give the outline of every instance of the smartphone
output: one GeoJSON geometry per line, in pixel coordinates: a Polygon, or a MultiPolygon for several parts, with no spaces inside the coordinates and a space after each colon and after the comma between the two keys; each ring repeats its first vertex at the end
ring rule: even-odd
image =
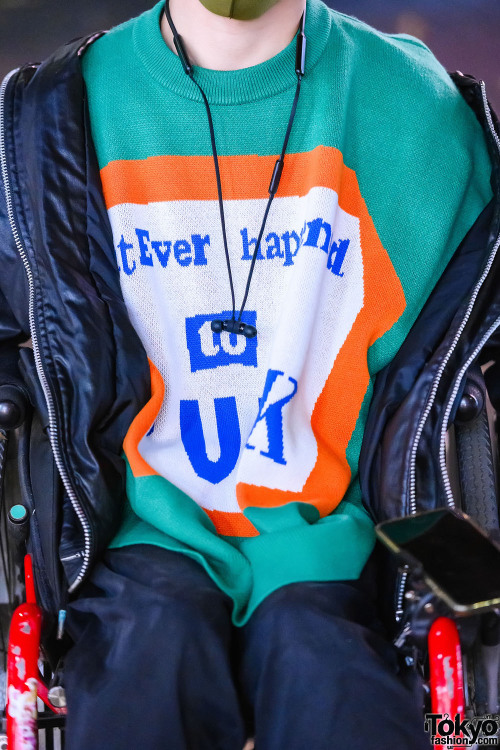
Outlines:
{"type": "Polygon", "coordinates": [[[427,584],[451,609],[460,614],[466,614],[500,607],[500,547],[467,515],[456,509],[439,509],[381,523],[376,528],[377,535],[386,546],[412,568],[420,572],[427,584]]]}

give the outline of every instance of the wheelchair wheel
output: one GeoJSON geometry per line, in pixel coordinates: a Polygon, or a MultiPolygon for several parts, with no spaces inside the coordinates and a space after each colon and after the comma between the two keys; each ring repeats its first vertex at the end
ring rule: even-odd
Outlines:
{"type": "Polygon", "coordinates": [[[489,418],[486,400],[486,392],[480,388],[477,377],[467,382],[455,425],[455,435],[462,510],[472,517],[484,530],[494,535],[499,529],[499,515],[494,465],[494,458],[490,434],[489,418]]]}
{"type": "MultiPolygon", "coordinates": [[[[492,440],[495,430],[489,428],[497,416],[489,403],[482,369],[477,365],[470,369],[455,422],[455,436],[461,509],[477,522],[495,541],[500,541],[500,530],[497,483],[495,473],[497,459],[492,440]]],[[[499,692],[498,681],[500,658],[500,620],[495,613],[481,616],[477,641],[464,653],[464,666],[467,709],[472,715],[481,716],[487,713],[497,713],[499,692]]]]}

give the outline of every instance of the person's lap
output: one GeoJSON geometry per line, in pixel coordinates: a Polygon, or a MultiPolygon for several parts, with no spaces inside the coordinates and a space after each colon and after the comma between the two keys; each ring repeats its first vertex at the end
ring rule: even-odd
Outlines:
{"type": "Polygon", "coordinates": [[[147,750],[241,750],[249,732],[255,733],[256,750],[301,750],[308,745],[315,750],[338,748],[381,750],[394,745],[410,750],[427,749],[417,685],[413,693],[398,677],[395,651],[385,637],[369,593],[373,586],[372,565],[367,565],[360,582],[302,583],[288,585],[270,595],[257,609],[243,629],[231,625],[231,600],[219,590],[199,564],[180,554],[155,547],[138,545],[108,552],[77,601],[68,610],[68,628],[75,642],[66,659],[66,688],[68,699],[66,750],[87,750],[91,747],[119,750],[139,744],[147,750]]]}

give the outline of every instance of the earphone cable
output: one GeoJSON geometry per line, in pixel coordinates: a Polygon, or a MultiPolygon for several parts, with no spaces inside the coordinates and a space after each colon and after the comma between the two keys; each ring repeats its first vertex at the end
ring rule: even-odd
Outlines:
{"type": "Polygon", "coordinates": [[[269,190],[270,194],[260,231],[254,251],[252,259],[244,295],[238,318],[240,322],[246,303],[255,266],[261,241],[271,204],[278,188],[279,181],[284,164],[284,157],[298,101],[300,90],[301,76],[299,76],[292,108],[291,115],[289,120],[284,143],[280,157],[276,164],[269,190]],[[274,174],[278,174],[278,179],[274,185],[274,174]]]}
{"type": "Polygon", "coordinates": [[[223,206],[222,191],[219,166],[215,140],[215,136],[212,117],[207,98],[201,87],[191,74],[191,78],[201,92],[206,108],[209,122],[210,134],[212,146],[212,150],[216,175],[219,207],[225,254],[230,286],[232,302],[232,319],[235,320],[235,296],[233,280],[226,233],[225,218],[223,206]]]}
{"type": "MultiPolygon", "coordinates": [[[[297,85],[281,153],[275,164],[269,187],[269,197],[254,251],[252,257],[243,300],[238,317],[238,321],[235,320],[236,312],[235,296],[231,265],[227,240],[221,182],[213,121],[207,97],[199,84],[193,76],[193,67],[189,61],[181,39],[172,20],[169,8],[169,0],[165,0],[164,12],[172,32],[175,47],[181,62],[186,73],[197,87],[202,95],[208,117],[211,143],[215,169],[218,195],[219,208],[224,247],[232,300],[232,323],[240,323],[248,296],[261,241],[272,202],[278,188],[284,165],[284,158],[290,135],[297,107],[302,78],[304,74],[306,40],[304,31],[305,27],[305,9],[302,15],[296,45],[296,54],[295,71],[297,75],[297,85]]],[[[252,333],[247,335],[256,335],[256,329],[252,326],[243,326],[242,328],[252,329],[252,333]]],[[[229,321],[213,321],[224,327],[229,321]]],[[[240,327],[234,332],[242,332],[240,327]]]]}

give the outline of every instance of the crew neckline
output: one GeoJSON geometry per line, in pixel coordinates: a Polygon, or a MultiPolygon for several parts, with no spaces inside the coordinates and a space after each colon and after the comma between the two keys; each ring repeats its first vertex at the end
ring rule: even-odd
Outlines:
{"type": "MultiPolygon", "coordinates": [[[[222,71],[193,66],[194,76],[204,91],[210,104],[228,105],[256,101],[278,94],[296,85],[295,62],[296,39],[295,35],[293,40],[280,52],[268,60],[254,66],[230,71],[222,71]]],[[[160,31],[160,20],[165,0],[161,0],[151,9],[134,20],[133,37],[134,50],[149,74],[162,86],[185,98],[202,102],[202,97],[198,88],[186,74],[177,55],[166,44],[160,31]]],[[[307,0],[305,31],[307,42],[306,55],[305,80],[319,60],[324,50],[331,29],[331,17],[328,7],[320,0],[307,0]]]]}

